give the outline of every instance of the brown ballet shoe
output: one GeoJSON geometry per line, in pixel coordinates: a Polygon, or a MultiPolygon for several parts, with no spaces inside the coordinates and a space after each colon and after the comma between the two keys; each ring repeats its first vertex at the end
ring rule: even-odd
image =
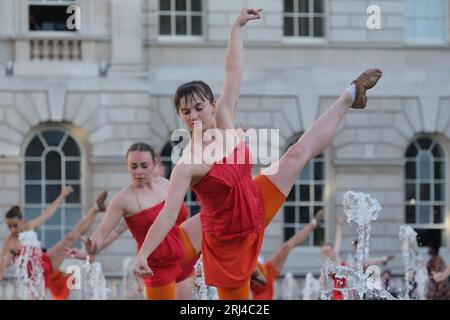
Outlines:
{"type": "Polygon", "coordinates": [[[107,191],[104,191],[97,197],[96,202],[97,209],[101,212],[107,211],[106,210],[106,208],[105,201],[107,197],[107,191]]]}
{"type": "Polygon", "coordinates": [[[369,69],[362,73],[357,79],[352,82],[352,84],[355,84],[355,92],[356,90],[355,100],[351,107],[355,109],[361,109],[366,107],[367,101],[366,91],[374,87],[382,75],[382,71],[376,68],[374,69],[369,69]]]}
{"type": "Polygon", "coordinates": [[[266,280],[264,276],[260,270],[256,267],[251,276],[251,281],[261,286],[265,286],[267,281],[266,280]]]}

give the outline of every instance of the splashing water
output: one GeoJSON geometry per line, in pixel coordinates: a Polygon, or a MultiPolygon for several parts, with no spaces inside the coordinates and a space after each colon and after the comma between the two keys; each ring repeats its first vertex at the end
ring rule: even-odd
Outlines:
{"type": "Polygon", "coordinates": [[[281,299],[286,300],[299,300],[300,298],[300,289],[292,273],[290,272],[288,273],[287,273],[281,285],[282,289],[281,299]]]}
{"type": "Polygon", "coordinates": [[[85,263],[81,267],[81,280],[82,278],[81,295],[83,300],[106,300],[110,296],[111,290],[107,286],[106,280],[103,274],[101,264],[97,262],[90,263],[88,256],[85,263]]]}
{"type": "Polygon", "coordinates": [[[358,242],[356,254],[357,261],[355,265],[351,267],[342,265],[338,265],[329,259],[325,262],[321,270],[322,278],[322,282],[321,299],[348,300],[370,298],[396,299],[386,291],[382,289],[380,281],[380,272],[377,266],[368,269],[364,273],[363,262],[369,254],[369,247],[371,226],[371,222],[376,220],[381,207],[376,199],[367,194],[349,191],[344,194],[343,201],[343,209],[347,223],[353,222],[357,225],[358,237],[358,242]]]}
{"type": "Polygon", "coordinates": [[[131,299],[135,298],[139,295],[138,284],[136,278],[133,274],[132,269],[135,257],[128,257],[123,260],[122,267],[122,295],[124,299],[131,299]]]}
{"type": "Polygon", "coordinates": [[[402,256],[405,268],[405,299],[414,299],[425,300],[428,282],[428,273],[424,261],[419,252],[419,246],[417,242],[417,234],[411,226],[407,225],[402,225],[399,229],[399,237],[401,241],[401,246],[402,256]]]}
{"type": "Polygon", "coordinates": [[[19,300],[41,300],[45,299],[46,295],[44,276],[44,271],[42,265],[42,252],[41,245],[37,238],[37,234],[31,230],[19,234],[19,241],[21,242],[22,246],[20,253],[15,262],[15,272],[17,296],[19,300]]]}
{"type": "Polygon", "coordinates": [[[195,276],[193,291],[193,300],[218,300],[218,296],[216,287],[209,286],[205,283],[204,276],[203,261],[203,257],[201,254],[194,267],[195,276]]]}
{"type": "Polygon", "coordinates": [[[308,272],[306,276],[304,289],[302,291],[303,300],[318,300],[320,297],[320,281],[315,278],[312,273],[308,272]]]}

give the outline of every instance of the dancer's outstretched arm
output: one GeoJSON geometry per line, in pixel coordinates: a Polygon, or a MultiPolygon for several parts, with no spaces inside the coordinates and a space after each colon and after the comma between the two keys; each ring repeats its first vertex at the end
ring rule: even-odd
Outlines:
{"type": "Polygon", "coordinates": [[[304,242],[308,237],[311,232],[313,232],[316,227],[318,227],[320,221],[323,217],[323,210],[320,210],[311,222],[303,228],[281,245],[279,249],[273,254],[270,260],[277,271],[281,272],[284,267],[286,261],[290,251],[298,245],[304,242]]]}
{"type": "MultiPolygon", "coordinates": [[[[123,234],[128,228],[124,222],[123,219],[116,228],[109,234],[107,238],[100,247],[97,248],[96,254],[100,253],[100,252],[106,248],[113,242],[123,234]]],[[[67,259],[68,258],[85,259],[88,255],[88,253],[84,250],[80,250],[76,248],[66,248],[65,252],[64,253],[67,259]]]]}
{"type": "Polygon", "coordinates": [[[85,245],[86,250],[90,255],[94,255],[98,252],[99,248],[104,248],[105,244],[104,245],[105,240],[112,231],[116,228],[120,221],[125,211],[124,205],[125,201],[123,198],[123,193],[119,192],[112,200],[108,207],[106,212],[100,224],[91,236],[87,239],[81,238],[85,245]]]}
{"type": "MultiPolygon", "coordinates": [[[[102,245],[97,248],[96,254],[98,254],[105,249],[112,243],[121,236],[124,232],[128,230],[128,228],[123,220],[117,225],[117,226],[108,236],[105,241],[103,241],[102,245]]],[[[76,249],[78,248],[66,248],[65,252],[64,250],[64,255],[68,258],[85,259],[88,255],[87,251],[76,249]]]]}
{"type": "Polygon", "coordinates": [[[172,173],[167,192],[166,201],[162,210],[148,231],[144,242],[137,255],[133,268],[135,275],[142,276],[150,275],[153,273],[147,264],[147,258],[159,245],[164,239],[174,225],[175,223],[184,200],[184,198],[190,187],[192,176],[192,165],[180,163],[177,164],[172,173]]]}
{"type": "Polygon", "coordinates": [[[261,19],[261,9],[243,8],[231,26],[228,45],[225,58],[225,74],[224,81],[220,96],[217,102],[217,126],[220,128],[234,128],[234,114],[239,96],[240,89],[240,85],[242,78],[244,62],[244,51],[242,33],[242,28],[251,20],[261,19]]]}
{"type": "Polygon", "coordinates": [[[34,219],[27,222],[27,224],[25,230],[32,230],[37,228],[41,225],[45,223],[48,219],[52,217],[60,205],[61,201],[67,197],[73,190],[74,189],[70,186],[64,186],[61,191],[60,195],[43,211],[41,215],[34,219]]]}

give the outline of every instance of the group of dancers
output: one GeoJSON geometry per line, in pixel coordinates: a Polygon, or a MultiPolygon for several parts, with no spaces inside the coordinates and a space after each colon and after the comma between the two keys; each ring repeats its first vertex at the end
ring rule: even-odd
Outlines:
{"type": "MultiPolygon", "coordinates": [[[[370,69],[361,74],[313,124],[278,160],[256,177],[252,177],[252,158],[243,138],[243,130],[234,125],[234,116],[237,109],[244,64],[243,29],[249,22],[263,18],[261,9],[243,8],[231,26],[225,60],[225,75],[220,97],[216,100],[210,87],[202,81],[194,81],[183,84],[176,91],[174,97],[175,112],[191,135],[191,139],[171,174],[170,181],[161,176],[161,164],[153,148],[142,141],[131,145],[125,156],[131,182],[114,196],[106,208],[106,192],[101,193],[94,206],[60,242],[43,254],[42,260],[46,285],[55,299],[66,299],[70,293],[66,284],[67,276],[58,271],[63,260],[69,256],[83,257],[87,255],[93,258],[128,229],[135,239],[138,250],[133,267],[134,274],[144,282],[147,299],[192,299],[193,266],[201,253],[203,257],[204,276],[206,284],[217,288],[219,299],[272,299],[274,294],[274,283],[282,270],[289,252],[308,237],[323,217],[321,211],[311,222],[283,244],[265,264],[258,262],[265,229],[279,211],[297,178],[306,163],[324,150],[331,142],[339,125],[349,110],[365,108],[367,102],[366,91],[375,86],[383,73],[378,69],[370,69]],[[199,214],[189,218],[184,198],[189,189],[195,192],[202,207],[199,214]],[[106,211],[101,222],[91,235],[82,237],[85,247],[85,252],[71,248],[80,236],[88,230],[99,211],[106,211]],[[213,148],[224,150],[224,155],[207,161],[195,151],[199,149],[213,148]],[[204,133],[211,130],[227,139],[205,139],[204,133]]],[[[12,264],[22,248],[17,236],[20,232],[37,228],[53,215],[61,201],[73,190],[64,186],[59,197],[35,220],[25,221],[20,207],[13,207],[6,213],[5,220],[10,232],[3,245],[0,273],[2,278],[7,265],[12,264]]]]}

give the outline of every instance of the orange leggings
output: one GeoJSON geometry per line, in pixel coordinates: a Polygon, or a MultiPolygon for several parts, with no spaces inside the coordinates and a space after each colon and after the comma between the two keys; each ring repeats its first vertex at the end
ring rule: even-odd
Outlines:
{"type": "MultiPolygon", "coordinates": [[[[286,197],[281,192],[266,175],[259,175],[254,179],[254,183],[259,195],[264,214],[264,229],[268,226],[285,201],[286,197]]],[[[249,300],[250,285],[250,281],[243,286],[236,288],[231,288],[217,287],[219,298],[221,300],[249,300]]]]}
{"type": "MultiPolygon", "coordinates": [[[[160,287],[146,287],[146,296],[147,300],[175,300],[176,294],[176,282],[172,280],[168,285],[160,287]]],[[[182,227],[180,227],[180,234],[183,244],[185,255],[185,257],[182,263],[184,264],[190,262],[196,257],[196,253],[194,248],[192,244],[187,235],[182,227]]]]}
{"type": "MultiPolygon", "coordinates": [[[[267,176],[263,175],[258,175],[254,180],[254,184],[257,190],[264,213],[264,228],[266,228],[284,203],[286,198],[267,176]]],[[[219,297],[222,300],[248,300],[250,288],[250,281],[246,284],[237,288],[229,288],[219,287],[217,288],[219,297]]],[[[185,256],[183,263],[188,263],[195,258],[197,254],[189,238],[183,228],[184,227],[180,227],[180,235],[184,246],[185,256]]],[[[147,296],[149,296],[148,291],[147,292],[147,296]]]]}
{"type": "Polygon", "coordinates": [[[249,280],[246,284],[240,287],[236,288],[231,288],[217,287],[217,289],[218,295],[220,300],[249,300],[250,285],[250,281],[249,280]]]}
{"type": "Polygon", "coordinates": [[[176,285],[174,280],[167,285],[162,287],[146,287],[146,299],[149,300],[175,300],[175,293],[176,285]]]}

